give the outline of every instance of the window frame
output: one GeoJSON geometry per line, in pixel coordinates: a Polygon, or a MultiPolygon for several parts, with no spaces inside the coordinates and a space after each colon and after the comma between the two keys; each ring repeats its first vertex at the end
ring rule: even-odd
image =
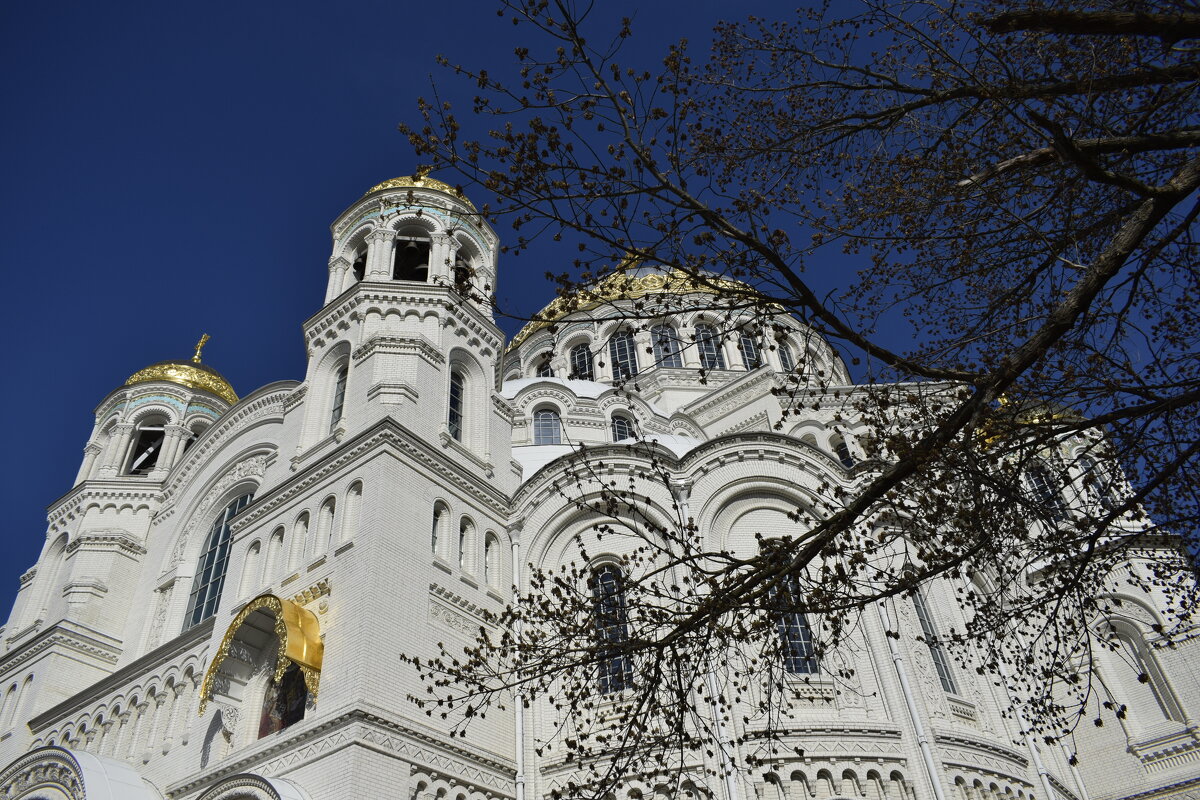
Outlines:
{"type": "Polygon", "coordinates": [[[537,409],[533,412],[531,425],[532,431],[532,444],[537,445],[561,445],[563,436],[561,415],[556,409],[544,407],[537,409]]]}
{"type": "Polygon", "coordinates": [[[198,558],[187,608],[184,630],[189,630],[215,614],[218,609],[228,571],[232,538],[231,521],[253,501],[254,494],[252,490],[236,497],[226,504],[209,529],[204,546],[198,558]]]}

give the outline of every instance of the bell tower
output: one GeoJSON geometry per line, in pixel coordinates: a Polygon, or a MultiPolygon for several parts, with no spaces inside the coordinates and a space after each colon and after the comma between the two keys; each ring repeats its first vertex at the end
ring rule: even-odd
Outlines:
{"type": "Polygon", "coordinates": [[[324,307],[304,325],[308,358],[304,414],[295,455],[298,461],[389,415],[426,440],[439,440],[489,473],[507,461],[507,420],[490,403],[503,336],[494,323],[490,300],[495,285],[498,238],[471,202],[454,187],[425,175],[392,179],[376,185],[337,218],[331,228],[333,239],[324,307]]]}
{"type": "MultiPolygon", "coordinates": [[[[443,645],[462,648],[511,595],[509,500],[520,476],[511,456],[511,413],[497,386],[497,364],[502,355],[503,335],[492,318],[490,299],[496,276],[498,238],[471,202],[452,186],[424,175],[394,179],[375,185],[334,220],[325,305],[303,325],[308,363],[305,379],[283,403],[284,478],[277,493],[335,499],[329,516],[351,513],[339,487],[357,486],[352,534],[337,538],[323,553],[296,560],[277,590],[283,597],[325,579],[329,596],[320,697],[311,713],[316,719],[347,707],[379,717],[415,750],[430,746],[464,752],[449,723],[434,722],[411,700],[426,690],[408,656],[427,661],[443,645]]],[[[291,536],[327,540],[323,500],[304,512],[270,492],[258,493],[243,535],[251,539],[285,527],[291,536]]],[[[469,773],[510,763],[513,751],[512,721],[499,714],[469,731],[466,745],[481,757],[452,778],[469,782],[469,773]]],[[[380,767],[395,779],[394,794],[410,797],[415,786],[435,779],[397,760],[380,767]]],[[[458,767],[439,770],[443,780],[458,767]]]]}

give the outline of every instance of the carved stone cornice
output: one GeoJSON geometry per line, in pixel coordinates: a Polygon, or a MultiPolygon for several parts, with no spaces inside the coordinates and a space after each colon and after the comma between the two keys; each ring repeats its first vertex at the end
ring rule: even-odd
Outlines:
{"type": "Polygon", "coordinates": [[[88,686],[80,692],[47,710],[30,720],[29,726],[35,735],[103,701],[106,697],[127,685],[139,681],[146,675],[162,673],[165,665],[184,662],[207,647],[216,617],[209,618],[102,679],[88,686]]]}
{"type": "Polygon", "coordinates": [[[135,560],[147,553],[147,549],[130,533],[122,529],[114,528],[110,529],[98,529],[83,531],[71,540],[65,550],[69,554],[81,549],[92,551],[102,551],[115,552],[135,560]]]}
{"type": "Polygon", "coordinates": [[[376,334],[351,352],[351,358],[357,363],[377,353],[388,353],[419,356],[435,367],[446,363],[446,356],[431,342],[421,334],[409,335],[376,334]]]}
{"type": "Polygon", "coordinates": [[[82,656],[93,665],[106,669],[117,663],[122,650],[115,642],[111,643],[77,630],[59,624],[46,629],[28,642],[11,651],[0,658],[0,675],[17,669],[51,649],[63,649],[82,656]]]}
{"type": "Polygon", "coordinates": [[[495,798],[512,798],[515,769],[511,762],[499,761],[482,750],[444,741],[444,735],[410,720],[401,721],[381,708],[366,705],[358,708],[350,708],[311,728],[297,725],[241,751],[241,757],[229,759],[201,777],[166,786],[166,797],[178,797],[202,791],[238,773],[251,772],[281,774],[299,764],[310,763],[325,752],[357,744],[400,757],[426,770],[453,774],[459,784],[495,798]]]}
{"type": "Polygon", "coordinates": [[[281,506],[302,495],[359,460],[364,454],[381,447],[393,447],[408,463],[418,465],[434,473],[435,479],[460,491],[479,502],[501,517],[507,516],[509,508],[507,496],[494,487],[491,483],[472,473],[455,460],[447,459],[440,448],[402,427],[390,418],[385,418],[340,444],[337,449],[325,455],[261,497],[240,516],[237,528],[248,527],[272,513],[281,506]]]}
{"type": "Polygon", "coordinates": [[[282,407],[284,415],[290,412],[294,409],[302,402],[308,391],[309,386],[307,383],[303,383],[290,393],[283,398],[282,407]]]}

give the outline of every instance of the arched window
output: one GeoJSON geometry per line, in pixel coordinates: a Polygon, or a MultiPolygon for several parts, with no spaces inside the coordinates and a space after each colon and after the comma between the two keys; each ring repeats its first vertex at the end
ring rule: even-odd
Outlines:
{"type": "Polygon", "coordinates": [[[323,502],[319,512],[317,533],[315,545],[318,553],[323,548],[328,548],[334,544],[335,519],[336,511],[336,502],[333,497],[329,497],[323,502]]]}
{"type": "Polygon", "coordinates": [[[554,445],[561,444],[561,418],[556,411],[549,409],[540,409],[534,412],[533,423],[533,437],[535,445],[554,445]]]}
{"type": "Polygon", "coordinates": [[[840,436],[836,436],[831,439],[836,454],[842,466],[848,469],[854,467],[857,462],[844,438],[840,436]]]}
{"type": "Polygon", "coordinates": [[[758,368],[762,363],[761,356],[757,342],[752,334],[749,331],[743,330],[739,332],[738,345],[744,368],[748,371],[758,368]]]}
{"type": "Polygon", "coordinates": [[[792,372],[795,368],[795,363],[793,353],[787,341],[781,338],[777,342],[778,353],[782,370],[786,372],[792,372]]]}
{"type": "Polygon", "coordinates": [[[453,369],[450,376],[448,414],[447,423],[450,435],[455,441],[461,441],[463,433],[465,388],[465,382],[462,372],[457,369],[453,369]]]}
{"type": "Polygon", "coordinates": [[[263,583],[271,583],[275,581],[277,575],[285,565],[284,553],[285,531],[283,526],[279,526],[273,532],[268,542],[266,560],[263,579],[263,583]]]}
{"type": "Polygon", "coordinates": [[[295,662],[289,663],[278,683],[270,679],[264,698],[258,733],[259,739],[277,732],[303,720],[308,699],[308,692],[303,673],[295,662]]]}
{"type": "Polygon", "coordinates": [[[460,521],[460,526],[458,538],[458,566],[460,570],[466,571],[472,560],[469,555],[474,539],[474,527],[469,518],[463,517],[460,521]]]}
{"type": "Polygon", "coordinates": [[[786,672],[796,674],[813,674],[819,672],[819,664],[815,649],[813,634],[805,613],[797,609],[802,595],[797,575],[787,575],[780,586],[772,589],[769,594],[770,609],[775,619],[776,627],[780,640],[783,667],[786,672]]]}
{"type": "Polygon", "coordinates": [[[572,347],[570,351],[570,367],[571,373],[568,377],[584,380],[594,380],[593,360],[589,345],[584,343],[572,347]]]}
{"type": "Polygon", "coordinates": [[[343,417],[344,405],[348,373],[348,363],[344,363],[338,367],[336,372],[332,398],[329,426],[331,433],[343,417]]]}
{"type": "Polygon", "coordinates": [[[499,578],[499,543],[494,533],[488,532],[485,538],[484,549],[483,577],[486,584],[493,587],[497,585],[499,578]]]}
{"type": "Polygon", "coordinates": [[[664,324],[654,326],[651,330],[653,353],[656,366],[663,367],[678,368],[683,366],[680,345],[677,335],[671,326],[664,324]]]}
{"type": "Polygon", "coordinates": [[[1090,456],[1084,455],[1079,458],[1079,466],[1083,474],[1082,485],[1089,500],[1105,512],[1110,512],[1116,507],[1111,486],[1107,476],[1096,460],[1090,456]]]}
{"type": "Polygon", "coordinates": [[[398,235],[395,240],[392,276],[392,280],[427,282],[429,273],[430,243],[428,235],[418,231],[408,235],[398,235]]]}
{"type": "Polygon", "coordinates": [[[1027,472],[1027,479],[1032,489],[1034,501],[1040,505],[1042,510],[1051,521],[1058,523],[1066,521],[1066,510],[1061,495],[1056,487],[1049,470],[1043,462],[1036,462],[1030,466],[1027,472]]]}
{"type": "Polygon", "coordinates": [[[1113,622],[1102,632],[1116,648],[1111,658],[1115,663],[1114,676],[1120,685],[1113,687],[1120,694],[1113,698],[1131,710],[1135,722],[1147,725],[1167,720],[1183,721],[1184,717],[1153,656],[1139,631],[1133,626],[1124,622],[1113,622]]]}
{"type": "Polygon", "coordinates": [[[158,417],[151,417],[138,424],[126,470],[127,475],[146,475],[156,467],[165,439],[165,428],[166,420],[158,417]]]}
{"type": "Polygon", "coordinates": [[[536,357],[536,377],[554,377],[554,373],[551,361],[552,353],[548,351],[536,357]]]}
{"type": "Polygon", "coordinates": [[[440,502],[435,504],[433,512],[431,539],[431,550],[436,556],[440,553],[439,548],[443,543],[445,539],[445,530],[449,516],[449,508],[440,502]]]}
{"type": "Polygon", "coordinates": [[[635,438],[634,425],[632,421],[626,416],[617,414],[612,417],[612,434],[614,442],[620,442],[624,440],[635,438]]]}
{"type": "Polygon", "coordinates": [[[624,579],[620,568],[611,564],[604,564],[593,569],[590,579],[597,644],[598,683],[600,694],[609,694],[621,691],[632,685],[633,671],[631,657],[621,649],[629,638],[624,579]]]}
{"type": "Polygon", "coordinates": [[[619,331],[610,338],[609,348],[613,366],[613,375],[616,380],[628,379],[637,375],[639,371],[635,342],[632,334],[627,331],[619,331]]]}
{"type": "Polygon", "coordinates": [[[695,329],[696,342],[702,369],[725,369],[726,365],[719,338],[714,328],[706,324],[698,324],[695,329]]]}
{"type": "Polygon", "coordinates": [[[230,521],[254,498],[251,492],[238,497],[228,504],[211,527],[198,563],[185,621],[185,630],[215,614],[219,602],[228,564],[231,534],[230,521]]]}
{"type": "Polygon", "coordinates": [[[945,651],[938,639],[933,620],[921,591],[917,590],[913,594],[914,607],[922,630],[922,637],[927,645],[942,687],[945,692],[953,694],[958,693],[956,688],[945,651]]]}

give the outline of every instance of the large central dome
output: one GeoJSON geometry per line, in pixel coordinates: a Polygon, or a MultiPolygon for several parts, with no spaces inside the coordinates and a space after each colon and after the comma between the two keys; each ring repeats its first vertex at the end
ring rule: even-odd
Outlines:
{"type": "Polygon", "coordinates": [[[636,299],[650,295],[681,295],[701,293],[717,295],[723,293],[754,294],[754,290],[747,284],[704,270],[692,273],[660,265],[650,265],[631,259],[618,266],[616,270],[591,286],[582,288],[572,295],[559,297],[546,306],[513,337],[508,349],[516,348],[532,334],[551,325],[572,313],[591,310],[615,301],[636,299]]]}

